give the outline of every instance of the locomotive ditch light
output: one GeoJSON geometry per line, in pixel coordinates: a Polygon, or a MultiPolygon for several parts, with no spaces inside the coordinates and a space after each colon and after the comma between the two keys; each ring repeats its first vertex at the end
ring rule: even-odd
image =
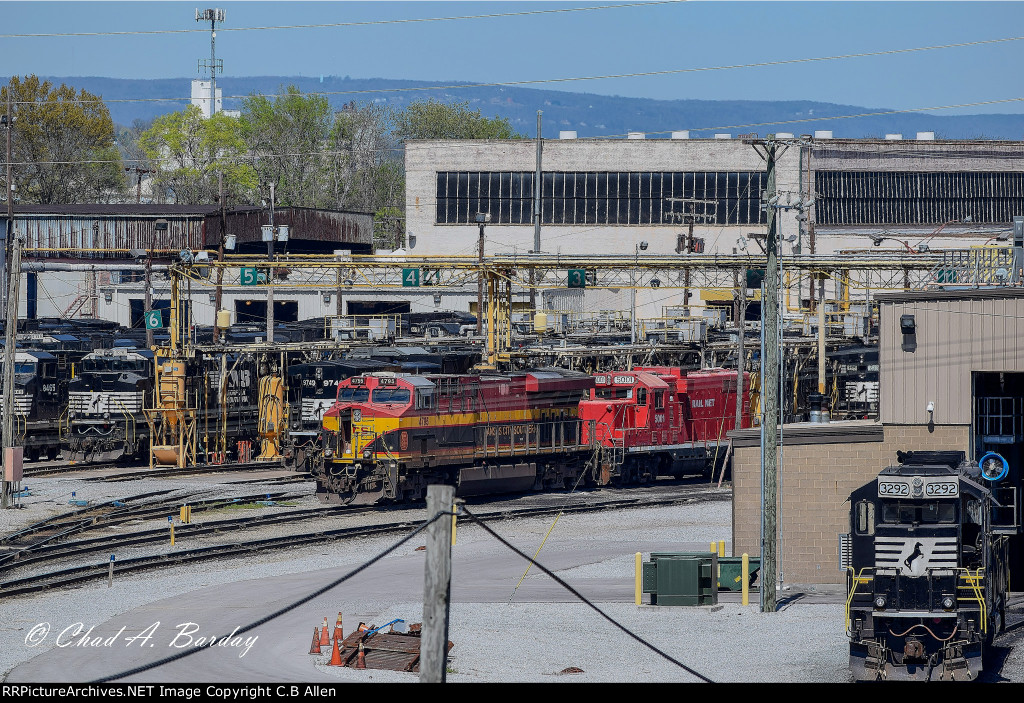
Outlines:
{"type": "Polygon", "coordinates": [[[886,599],[884,595],[877,595],[874,600],[874,605],[876,609],[880,610],[884,610],[887,604],[886,599]]]}
{"type": "Polygon", "coordinates": [[[365,459],[369,459],[371,455],[371,451],[367,449],[368,450],[364,450],[363,454],[363,458],[365,459]]]}
{"type": "Polygon", "coordinates": [[[333,456],[333,451],[329,448],[324,450],[324,457],[328,459],[332,458],[333,456]]]}
{"type": "Polygon", "coordinates": [[[954,606],[954,600],[951,596],[947,596],[942,599],[942,605],[945,610],[952,610],[954,606]]]}

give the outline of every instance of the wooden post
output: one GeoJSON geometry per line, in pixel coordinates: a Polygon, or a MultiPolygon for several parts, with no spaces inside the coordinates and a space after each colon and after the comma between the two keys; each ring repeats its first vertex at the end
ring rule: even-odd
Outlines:
{"type": "MultiPolygon", "coordinates": [[[[451,521],[444,516],[433,522],[427,530],[424,596],[420,653],[420,683],[445,683],[446,672],[451,564],[451,521]]],[[[430,485],[427,490],[427,513],[428,519],[440,513],[452,512],[455,487],[443,485],[430,485]]]]}

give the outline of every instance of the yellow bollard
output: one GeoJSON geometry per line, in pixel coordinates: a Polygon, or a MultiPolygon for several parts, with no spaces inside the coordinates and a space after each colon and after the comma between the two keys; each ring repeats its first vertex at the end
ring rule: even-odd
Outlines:
{"type": "Polygon", "coordinates": [[[741,559],[741,580],[742,586],[741,590],[742,594],[741,604],[746,607],[749,603],[749,579],[748,575],[749,563],[749,557],[747,553],[743,553],[741,559]]]}
{"type": "Polygon", "coordinates": [[[170,545],[173,546],[175,542],[174,537],[174,528],[173,521],[170,525],[170,545]]]}
{"type": "Polygon", "coordinates": [[[641,581],[642,565],[642,553],[638,552],[635,555],[635,605],[640,606],[642,603],[642,585],[641,581]]]}
{"type": "Polygon", "coordinates": [[[451,543],[453,547],[456,543],[456,535],[457,519],[457,515],[453,513],[452,517],[451,534],[451,543]]]}
{"type": "Polygon", "coordinates": [[[725,557],[725,541],[721,539],[718,543],[717,551],[719,557],[725,557]]]}
{"type": "Polygon", "coordinates": [[[716,553],[717,551],[717,546],[716,542],[712,541],[710,545],[709,551],[712,553],[716,553]]]}

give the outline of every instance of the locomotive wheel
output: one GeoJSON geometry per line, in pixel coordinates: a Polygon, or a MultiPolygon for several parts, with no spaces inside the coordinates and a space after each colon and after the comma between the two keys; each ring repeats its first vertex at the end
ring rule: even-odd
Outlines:
{"type": "Polygon", "coordinates": [[[57,459],[60,455],[60,451],[58,447],[48,447],[46,451],[46,455],[48,460],[53,461],[57,459]]]}
{"type": "Polygon", "coordinates": [[[24,456],[27,461],[35,462],[39,460],[40,456],[40,449],[36,447],[30,447],[24,449],[24,456]]]}

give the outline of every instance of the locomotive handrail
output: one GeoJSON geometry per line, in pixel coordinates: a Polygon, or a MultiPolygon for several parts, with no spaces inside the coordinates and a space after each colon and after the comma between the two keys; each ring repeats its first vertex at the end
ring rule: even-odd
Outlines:
{"type": "Polygon", "coordinates": [[[864,571],[873,571],[875,567],[871,566],[865,566],[858,572],[854,573],[853,567],[848,567],[849,576],[851,580],[851,585],[844,609],[846,631],[849,636],[850,630],[850,608],[853,599],[856,594],[857,584],[870,582],[873,579],[863,576],[864,571]]]}
{"type": "Polygon", "coordinates": [[[962,568],[957,571],[961,571],[960,578],[967,582],[967,586],[958,585],[958,589],[968,589],[973,592],[974,597],[961,598],[958,594],[957,600],[967,602],[975,601],[979,604],[981,615],[981,628],[983,633],[987,633],[987,610],[982,587],[982,582],[984,578],[983,569],[984,568],[980,567],[973,572],[968,568],[962,568]]]}
{"type": "MultiPolygon", "coordinates": [[[[126,406],[122,403],[120,399],[115,397],[114,400],[121,408],[122,413],[126,419],[126,436],[128,432],[129,422],[131,425],[131,440],[134,446],[134,442],[136,434],[136,424],[133,415],[128,412],[126,406]]],[[[128,439],[127,435],[125,439],[128,439]]]]}

